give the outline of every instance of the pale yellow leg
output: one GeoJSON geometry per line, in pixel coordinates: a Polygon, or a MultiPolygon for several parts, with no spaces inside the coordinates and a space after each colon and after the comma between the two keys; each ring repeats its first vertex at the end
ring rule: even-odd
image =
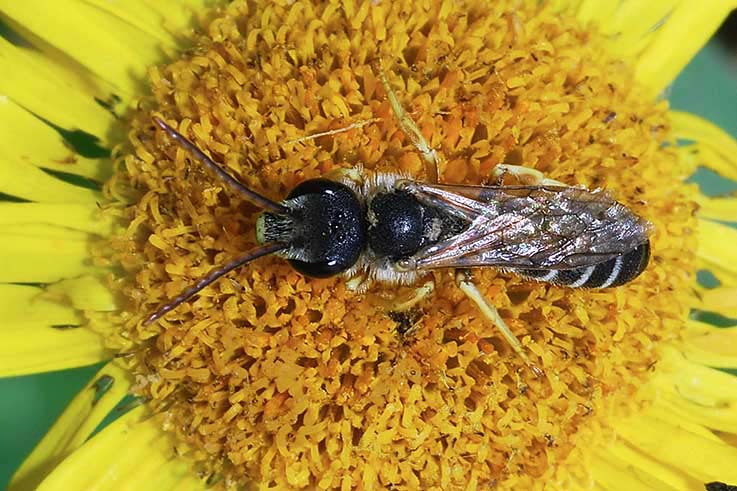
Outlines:
{"type": "Polygon", "coordinates": [[[553,179],[548,178],[538,170],[516,165],[498,164],[493,170],[492,177],[493,177],[500,182],[506,174],[511,175],[517,178],[520,182],[520,184],[529,185],[541,185],[562,186],[566,186],[565,184],[553,179]]]}
{"type": "Polygon", "coordinates": [[[381,300],[387,313],[388,317],[397,322],[397,331],[402,339],[407,340],[413,337],[421,325],[422,310],[416,307],[419,303],[434,291],[435,283],[431,278],[422,285],[408,292],[397,294],[394,298],[381,300]]]}
{"type": "Polygon", "coordinates": [[[404,288],[397,292],[390,294],[386,291],[377,293],[372,300],[375,305],[384,310],[389,312],[400,313],[406,312],[414,308],[434,291],[435,284],[433,279],[430,279],[420,286],[410,289],[404,288]]]}
{"type": "Polygon", "coordinates": [[[420,131],[416,124],[403,108],[391,86],[383,70],[379,67],[379,78],[382,83],[391,107],[398,121],[399,127],[421,154],[426,164],[427,180],[432,183],[437,183],[439,176],[439,165],[440,159],[438,154],[428,143],[420,131]]]}
{"type": "Polygon", "coordinates": [[[361,166],[355,166],[357,167],[345,168],[340,168],[334,169],[325,174],[323,177],[327,179],[345,184],[352,188],[360,190],[363,186],[364,182],[363,170],[361,166]]]}
{"type": "Polygon", "coordinates": [[[358,275],[353,277],[346,281],[346,288],[350,291],[356,293],[364,293],[368,289],[367,280],[365,275],[358,275]]]}
{"type": "Polygon", "coordinates": [[[429,280],[421,286],[415,289],[410,297],[401,298],[397,297],[391,309],[394,312],[404,312],[409,310],[415,306],[434,291],[435,284],[433,280],[429,280]]]}
{"type": "Polygon", "coordinates": [[[520,342],[513,333],[501,317],[495,307],[489,303],[476,286],[466,275],[463,271],[456,272],[456,281],[459,287],[477,306],[482,314],[497,327],[512,348],[534,373],[538,377],[543,376],[543,371],[531,361],[520,342]]]}

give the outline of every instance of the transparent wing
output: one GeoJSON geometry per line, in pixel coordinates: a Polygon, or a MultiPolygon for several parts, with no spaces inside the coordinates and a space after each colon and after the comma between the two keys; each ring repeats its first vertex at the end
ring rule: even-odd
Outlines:
{"type": "Polygon", "coordinates": [[[401,267],[408,269],[430,269],[450,267],[491,266],[507,268],[542,269],[548,270],[571,269],[598,264],[630,251],[647,240],[650,224],[600,190],[591,191],[576,187],[552,186],[496,186],[492,187],[431,184],[408,180],[402,182],[401,186],[425,204],[436,207],[447,213],[463,219],[470,223],[461,233],[421,250],[413,257],[400,263],[401,267]]]}

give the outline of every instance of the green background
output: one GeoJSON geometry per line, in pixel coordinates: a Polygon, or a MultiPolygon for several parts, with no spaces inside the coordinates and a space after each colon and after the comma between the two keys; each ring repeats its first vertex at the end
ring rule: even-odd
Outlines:
{"type": "MultiPolygon", "coordinates": [[[[98,368],[95,366],[31,376],[0,379],[0,486],[4,489],[13,472],[50,426],[76,392],[90,379],[98,368]]],[[[737,138],[737,49],[712,41],[690,64],[672,86],[669,97],[673,107],[698,114],[714,122],[737,138]]],[[[737,185],[719,179],[707,172],[700,172],[698,181],[707,188],[709,193],[720,193],[737,190],[737,185]]]]}

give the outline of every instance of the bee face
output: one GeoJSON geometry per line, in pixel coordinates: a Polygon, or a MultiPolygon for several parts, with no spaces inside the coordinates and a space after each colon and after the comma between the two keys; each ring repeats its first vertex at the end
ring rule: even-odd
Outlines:
{"type": "Polygon", "coordinates": [[[295,269],[306,276],[322,278],[337,275],[351,268],[357,261],[365,247],[367,239],[367,229],[364,208],[353,190],[344,184],[326,179],[312,179],[304,182],[293,189],[282,204],[290,211],[286,214],[280,215],[264,212],[259,219],[257,239],[262,243],[281,242],[290,246],[283,253],[295,269]]]}

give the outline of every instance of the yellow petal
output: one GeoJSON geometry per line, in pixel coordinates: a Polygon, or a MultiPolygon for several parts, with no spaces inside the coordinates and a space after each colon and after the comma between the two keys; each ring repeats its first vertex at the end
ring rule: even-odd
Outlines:
{"type": "Polygon", "coordinates": [[[657,34],[657,28],[678,4],[678,0],[654,0],[647,2],[642,2],[611,0],[598,1],[594,0],[588,0],[583,2],[577,15],[579,19],[596,23],[598,28],[611,39],[609,48],[614,54],[623,58],[639,56],[657,34]]]}
{"type": "MultiPolygon", "coordinates": [[[[711,289],[700,290],[700,301],[697,307],[702,310],[717,313],[726,317],[737,318],[737,287],[722,287],[724,286],[711,289]]],[[[735,358],[735,362],[737,367],[737,358],[735,358]]]]}
{"type": "MultiPolygon", "coordinates": [[[[635,475],[642,476],[651,476],[673,489],[680,491],[689,491],[694,489],[698,489],[699,482],[676,468],[669,466],[658,461],[656,457],[642,452],[637,449],[630,446],[621,441],[616,441],[609,445],[601,452],[604,459],[608,461],[622,462],[629,468],[633,470],[635,475]]],[[[649,489],[659,489],[654,486],[649,489]]]]}
{"type": "Polygon", "coordinates": [[[100,193],[64,182],[31,165],[24,162],[12,162],[0,158],[0,192],[26,200],[53,203],[85,203],[92,206],[102,198],[100,193]]]}
{"type": "Polygon", "coordinates": [[[616,56],[636,59],[635,77],[655,95],[661,92],[675,77],[712,35],[737,2],[733,0],[710,0],[699,4],[678,0],[653,0],[646,2],[614,0],[582,0],[578,6],[577,17],[583,22],[593,22],[610,40],[610,49],[616,56]]]}
{"type": "Polygon", "coordinates": [[[606,25],[606,21],[612,16],[617,9],[619,2],[618,0],[582,0],[579,5],[575,16],[582,22],[591,22],[597,24],[600,28],[606,25]]]}
{"type": "MultiPolygon", "coordinates": [[[[638,81],[650,89],[653,95],[660,93],[670,84],[701,47],[707,42],[736,4],[735,0],[704,0],[698,3],[685,1],[679,2],[662,26],[658,27],[644,51],[639,55],[635,70],[635,76],[638,81]]],[[[641,3],[637,2],[624,2],[628,3],[641,3]]]]}
{"type": "Polygon", "coordinates": [[[658,374],[653,379],[655,383],[665,387],[673,387],[675,392],[687,400],[704,407],[722,407],[725,400],[737,400],[737,378],[727,373],[704,366],[689,359],[673,348],[663,349],[662,365],[658,374]]]}
{"type": "Polygon", "coordinates": [[[577,1],[569,0],[550,0],[544,4],[551,8],[553,12],[577,11],[578,6],[577,1]]]}
{"type": "Polygon", "coordinates": [[[103,236],[108,236],[112,235],[114,217],[109,213],[105,213],[92,204],[54,203],[16,203],[0,202],[0,230],[5,230],[10,226],[24,226],[34,224],[44,224],[50,226],[62,227],[75,230],[103,236]]]}
{"type": "Polygon", "coordinates": [[[737,222],[737,197],[721,198],[713,198],[704,196],[700,196],[698,200],[699,208],[698,213],[700,218],[704,218],[729,222],[737,222]]]}
{"type": "Polygon", "coordinates": [[[62,462],[38,487],[38,491],[94,490],[98,491],[113,490],[118,491],[129,490],[133,491],[202,490],[208,488],[188,467],[186,460],[175,455],[174,443],[171,437],[163,432],[155,419],[146,419],[147,413],[145,407],[141,406],[129,412],[96,435],[62,462]]]}
{"type": "MultiPolygon", "coordinates": [[[[604,19],[605,24],[609,33],[616,33],[623,37],[633,38],[638,37],[643,37],[648,33],[656,31],[657,26],[666,19],[671,12],[676,8],[681,0],[651,0],[647,2],[627,1],[616,1],[617,9],[604,19]]],[[[590,2],[597,5],[600,2],[590,2]]]]}
{"type": "Polygon", "coordinates": [[[39,483],[65,458],[84,443],[104,419],[122,399],[127,393],[132,382],[125,369],[112,362],[101,369],[71,402],[13,476],[8,491],[34,491],[39,483]]]}
{"type": "Polygon", "coordinates": [[[47,239],[60,239],[70,241],[84,241],[89,238],[89,234],[75,230],[44,224],[32,223],[30,224],[12,224],[3,226],[2,229],[3,236],[16,236],[28,238],[47,239]]]}
{"type": "Polygon", "coordinates": [[[0,329],[0,377],[23,375],[88,365],[110,358],[110,353],[104,348],[101,337],[85,327],[52,328],[42,322],[30,321],[20,321],[16,322],[4,322],[0,329]]]}
{"type": "Polygon", "coordinates": [[[48,326],[71,325],[80,324],[83,320],[78,310],[111,311],[118,309],[111,292],[104,284],[101,278],[89,275],[85,275],[78,278],[64,280],[44,288],[26,285],[0,284],[0,297],[3,301],[0,305],[0,318],[5,322],[34,321],[48,326]]]}
{"type": "Polygon", "coordinates": [[[675,138],[697,142],[696,149],[698,153],[697,157],[700,164],[715,171],[724,177],[737,180],[737,142],[726,132],[712,123],[692,114],[676,111],[671,111],[672,133],[675,138]]]}
{"type": "Polygon", "coordinates": [[[0,106],[0,160],[4,160],[12,164],[22,162],[45,168],[83,176],[102,182],[110,177],[113,168],[108,159],[86,159],[75,154],[64,142],[60,134],[51,127],[12,101],[7,98],[0,106]]]}
{"type": "Polygon", "coordinates": [[[644,453],[654,456],[663,463],[680,469],[703,482],[707,482],[718,477],[723,480],[737,482],[737,468],[734,464],[737,460],[737,449],[719,440],[716,441],[694,432],[656,417],[649,416],[645,414],[615,422],[615,429],[624,439],[644,453]]]}
{"type": "MultiPolygon", "coordinates": [[[[66,278],[72,278],[87,273],[95,272],[96,268],[90,262],[88,240],[79,238],[74,232],[69,232],[65,238],[59,237],[49,238],[29,236],[18,234],[3,234],[3,238],[0,242],[0,282],[7,283],[50,283],[66,278]]],[[[56,232],[62,229],[56,228],[56,232]]]]}
{"type": "Polygon", "coordinates": [[[663,394],[661,398],[658,402],[658,406],[673,416],[679,418],[692,424],[696,424],[708,429],[727,432],[733,432],[737,431],[737,400],[726,400],[722,401],[723,406],[713,407],[703,407],[698,404],[685,400],[677,394],[672,393],[668,394],[663,394]]]}
{"type": "Polygon", "coordinates": [[[624,463],[615,458],[611,454],[604,457],[596,455],[591,460],[590,466],[591,473],[595,481],[605,489],[613,491],[625,490],[630,491],[673,491],[678,488],[673,488],[657,478],[624,463]]]}
{"type": "Polygon", "coordinates": [[[714,442],[721,443],[720,439],[711,431],[703,425],[690,419],[681,417],[673,412],[667,405],[665,399],[656,399],[652,406],[647,409],[644,415],[647,419],[655,419],[663,423],[680,429],[687,432],[692,435],[714,442]]]}
{"type": "Polygon", "coordinates": [[[2,301],[0,305],[0,318],[4,323],[31,322],[52,326],[57,325],[78,325],[82,320],[75,309],[68,305],[43,298],[44,292],[42,288],[32,286],[0,284],[0,297],[2,301]]]}
{"type": "Polygon", "coordinates": [[[712,288],[701,293],[701,308],[713,312],[718,312],[728,317],[737,317],[737,288],[732,287],[730,288],[712,288]]]}
{"type": "Polygon", "coordinates": [[[48,2],[44,0],[28,0],[21,2],[7,2],[2,6],[3,13],[11,22],[11,26],[22,35],[27,32],[49,44],[59,49],[93,74],[107,81],[125,96],[137,93],[149,67],[161,61],[164,40],[151,34],[150,30],[140,30],[136,25],[114,14],[121,11],[131,13],[130,9],[118,8],[103,9],[80,0],[71,0],[64,2],[48,2]]]}
{"type": "Polygon", "coordinates": [[[77,278],[64,280],[49,286],[47,289],[49,297],[62,299],[76,308],[82,310],[90,310],[103,312],[117,310],[117,306],[113,294],[100,277],[91,275],[85,275],[77,278]]]}
{"type": "MultiPolygon", "coordinates": [[[[67,129],[80,129],[98,137],[106,137],[115,117],[95,101],[95,97],[100,97],[99,93],[83,90],[78,81],[59,65],[55,64],[36,52],[17,47],[0,37],[0,65],[3,75],[0,80],[0,104],[7,103],[6,97],[26,109],[48,121],[67,129]]],[[[25,2],[5,2],[2,9],[14,5],[25,5],[25,2]]],[[[5,145],[12,143],[3,136],[0,142],[5,145]]],[[[63,4],[53,3],[58,8],[63,8],[63,4]]],[[[47,14],[36,17],[47,18],[47,14]]],[[[43,8],[39,11],[44,11],[49,9],[43,8]]],[[[91,48],[96,43],[90,43],[91,48]]],[[[76,29],[79,33],[84,30],[76,29]]]]}
{"type": "Polygon", "coordinates": [[[698,248],[697,255],[708,264],[712,264],[729,272],[737,273],[737,248],[733,246],[737,243],[737,229],[723,225],[718,223],[700,219],[698,222],[697,234],[698,240],[698,248]]]}
{"type": "Polygon", "coordinates": [[[737,265],[726,266],[724,265],[714,263],[699,257],[697,265],[699,270],[707,270],[714,275],[722,286],[730,287],[737,286],[737,265]]]}
{"type": "Polygon", "coordinates": [[[193,13],[204,8],[209,2],[205,0],[160,0],[153,2],[146,0],[127,0],[123,2],[111,2],[107,0],[88,0],[87,3],[106,11],[118,18],[134,26],[154,38],[167,45],[171,45],[174,37],[181,35],[191,23],[193,13]]]}
{"type": "Polygon", "coordinates": [[[701,166],[711,170],[723,177],[728,179],[737,180],[737,166],[735,166],[735,160],[727,157],[718,150],[706,144],[698,144],[694,145],[689,145],[679,151],[682,156],[684,150],[692,152],[690,158],[697,167],[701,166]]]}
{"type": "MultiPolygon", "coordinates": [[[[730,433],[737,433],[737,378],[727,373],[704,366],[692,360],[687,350],[682,353],[681,349],[668,348],[663,351],[663,359],[652,382],[657,389],[658,396],[653,405],[647,412],[647,417],[656,419],[677,427],[693,435],[718,443],[719,439],[710,429],[730,433]]],[[[719,330],[701,323],[692,323],[686,335],[693,331],[718,335],[719,330]]],[[[691,342],[685,339],[683,344],[687,349],[691,342]]],[[[724,349],[735,351],[735,347],[731,346],[724,349]]]]}
{"type": "Polygon", "coordinates": [[[737,434],[733,433],[719,433],[719,437],[724,441],[729,444],[735,447],[737,447],[737,434]]]}
{"type": "Polygon", "coordinates": [[[688,321],[689,329],[684,332],[683,339],[676,343],[677,347],[687,359],[701,365],[726,368],[737,368],[737,328],[720,328],[704,323],[692,320],[688,321]]]}

